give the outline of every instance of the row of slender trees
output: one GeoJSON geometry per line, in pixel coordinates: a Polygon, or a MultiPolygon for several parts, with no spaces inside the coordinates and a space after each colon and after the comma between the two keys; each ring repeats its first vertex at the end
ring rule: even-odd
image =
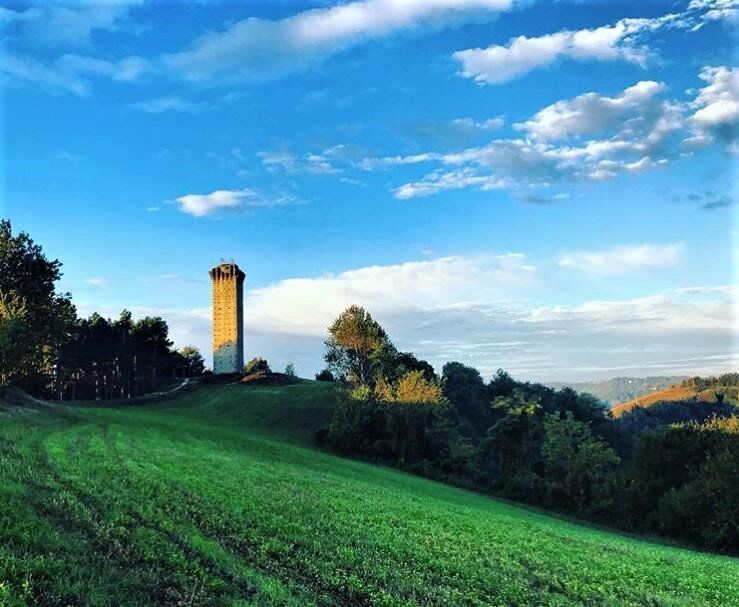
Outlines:
{"type": "Polygon", "coordinates": [[[193,377],[203,373],[204,365],[202,357],[195,347],[187,347],[177,351],[172,349],[167,323],[159,317],[144,317],[134,322],[131,312],[123,310],[118,319],[112,321],[95,313],[87,319],[77,319],[72,328],[70,339],[63,344],[52,376],[51,387],[55,398],[59,400],[130,398],[159,389],[167,379],[193,377]]]}
{"type": "Polygon", "coordinates": [[[59,292],[56,286],[61,277],[61,262],[47,258],[42,249],[24,231],[14,235],[10,221],[2,220],[0,224],[0,385],[12,383],[38,396],[63,400],[130,398],[159,389],[170,378],[196,376],[204,371],[203,359],[195,348],[190,347],[177,351],[172,348],[167,322],[157,317],[147,317],[136,320],[125,309],[115,321],[95,314],[86,319],[78,316],[69,293],[59,292]]]}

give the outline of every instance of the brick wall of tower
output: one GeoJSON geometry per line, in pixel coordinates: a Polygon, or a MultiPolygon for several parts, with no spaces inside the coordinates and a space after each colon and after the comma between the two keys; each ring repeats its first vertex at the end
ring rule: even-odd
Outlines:
{"type": "Polygon", "coordinates": [[[236,264],[222,264],[209,271],[212,283],[213,327],[213,370],[216,374],[239,373],[243,372],[244,366],[243,309],[243,284],[245,276],[236,264]]]}

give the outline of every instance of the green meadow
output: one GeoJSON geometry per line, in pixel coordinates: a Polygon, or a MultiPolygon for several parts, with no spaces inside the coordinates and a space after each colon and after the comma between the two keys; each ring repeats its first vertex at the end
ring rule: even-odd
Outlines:
{"type": "Polygon", "coordinates": [[[449,606],[723,606],[739,605],[739,560],[691,551],[599,529],[381,467],[345,459],[315,449],[313,433],[327,423],[335,398],[332,385],[307,382],[287,387],[204,386],[164,402],[134,407],[83,407],[27,403],[22,406],[0,405],[0,606],[139,605],[449,606]]]}

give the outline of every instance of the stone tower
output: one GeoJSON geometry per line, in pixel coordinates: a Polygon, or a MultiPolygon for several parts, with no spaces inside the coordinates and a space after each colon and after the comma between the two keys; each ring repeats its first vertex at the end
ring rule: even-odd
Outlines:
{"type": "Polygon", "coordinates": [[[212,282],[213,306],[213,370],[215,374],[243,373],[244,367],[243,308],[243,286],[245,275],[234,262],[222,263],[210,270],[209,274],[212,282]]]}

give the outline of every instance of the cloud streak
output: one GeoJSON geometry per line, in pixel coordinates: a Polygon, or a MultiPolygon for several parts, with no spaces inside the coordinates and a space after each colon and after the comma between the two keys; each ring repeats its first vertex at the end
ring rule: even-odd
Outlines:
{"type": "Polygon", "coordinates": [[[157,114],[167,112],[175,112],[191,114],[195,114],[210,108],[210,104],[203,102],[195,102],[187,100],[177,96],[161,97],[135,103],[133,107],[138,110],[148,113],[157,114]]]}
{"type": "Polygon", "coordinates": [[[441,27],[449,24],[484,18],[489,19],[513,7],[515,0],[359,0],[344,4],[305,11],[284,19],[275,21],[253,18],[241,20],[222,31],[208,33],[195,40],[188,50],[164,56],[162,60],[166,67],[187,80],[198,81],[260,79],[305,68],[355,45],[395,33],[421,27],[441,27]]]}
{"type": "Polygon", "coordinates": [[[664,268],[674,266],[679,260],[684,247],[680,242],[667,245],[655,245],[651,244],[615,246],[604,250],[567,252],[560,255],[558,266],[578,270],[593,275],[608,275],[621,274],[653,268],[664,268]]]}
{"type": "Polygon", "coordinates": [[[519,36],[510,40],[507,45],[492,45],[486,48],[473,48],[458,51],[452,55],[461,67],[459,75],[485,85],[499,85],[524,76],[535,70],[549,67],[562,60],[581,61],[623,61],[645,68],[654,55],[647,44],[648,36],[667,29],[680,29],[694,31],[701,28],[707,21],[724,20],[728,22],[736,22],[737,12],[735,0],[693,0],[683,13],[669,14],[654,18],[624,18],[611,25],[579,30],[567,30],[536,37],[519,36]]]}
{"type": "Polygon", "coordinates": [[[256,191],[248,188],[237,190],[217,190],[207,194],[189,194],[181,196],[175,199],[180,211],[198,218],[217,214],[221,212],[246,208],[271,207],[288,205],[297,203],[294,199],[288,197],[268,198],[261,197],[256,191]]]}

